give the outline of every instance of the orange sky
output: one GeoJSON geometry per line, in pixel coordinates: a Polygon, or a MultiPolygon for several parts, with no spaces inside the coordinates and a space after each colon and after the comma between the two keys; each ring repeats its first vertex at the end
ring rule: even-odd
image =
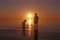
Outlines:
{"type": "Polygon", "coordinates": [[[52,23],[53,25],[53,23],[60,24],[60,0],[13,0],[15,1],[11,0],[6,0],[8,1],[4,0],[6,1],[0,0],[0,25],[2,23],[3,25],[3,22],[7,23],[12,22],[13,23],[16,22],[16,19],[20,24],[24,19],[28,18],[26,17],[29,12],[31,12],[33,14],[36,12],[38,14],[39,18],[40,18],[39,23],[44,24],[52,23]],[[13,22],[13,21],[14,21],[14,22],[13,22]]]}

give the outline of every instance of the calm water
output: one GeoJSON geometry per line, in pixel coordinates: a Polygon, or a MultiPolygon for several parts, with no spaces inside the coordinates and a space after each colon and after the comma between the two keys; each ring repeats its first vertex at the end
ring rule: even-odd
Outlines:
{"type": "MultiPolygon", "coordinates": [[[[31,29],[28,30],[26,27],[27,31],[26,29],[26,36],[23,35],[22,28],[18,28],[18,30],[16,29],[0,29],[0,40],[26,40],[24,39],[29,40],[34,40],[34,35],[33,37],[34,33],[33,35],[33,30],[31,29]]],[[[38,40],[60,40],[60,25],[40,25],[38,29],[38,33],[39,31],[38,35],[38,37],[39,35],[38,40]]],[[[32,28],[33,28],[33,27],[32,26],[32,28]]]]}

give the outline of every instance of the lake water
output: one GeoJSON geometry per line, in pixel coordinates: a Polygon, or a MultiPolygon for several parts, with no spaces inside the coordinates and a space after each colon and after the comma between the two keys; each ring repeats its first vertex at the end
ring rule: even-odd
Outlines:
{"type": "MultiPolygon", "coordinates": [[[[26,32],[26,36],[23,35],[22,28],[21,27],[17,29],[0,29],[0,40],[26,40],[24,39],[29,40],[34,40],[34,34],[33,29],[30,29],[30,30],[26,28],[27,29],[26,32]]],[[[40,25],[38,28],[38,40],[60,40],[60,25],[40,25]]],[[[31,25],[31,27],[32,27],[32,26],[31,25]]]]}

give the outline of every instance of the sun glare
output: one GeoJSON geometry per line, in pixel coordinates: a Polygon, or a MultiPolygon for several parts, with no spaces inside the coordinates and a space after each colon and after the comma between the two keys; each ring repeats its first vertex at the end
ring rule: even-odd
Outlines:
{"type": "Polygon", "coordinates": [[[28,20],[29,24],[30,26],[32,21],[31,19],[30,19],[28,20]]]}
{"type": "Polygon", "coordinates": [[[30,14],[29,12],[28,17],[31,18],[32,16],[31,12],[30,14]]]}
{"type": "Polygon", "coordinates": [[[32,23],[32,13],[28,13],[27,18],[28,16],[28,25],[31,25],[32,23]]]}
{"type": "Polygon", "coordinates": [[[32,17],[33,19],[32,13],[28,13],[27,17],[28,19],[27,20],[29,27],[28,25],[29,29],[29,36],[31,34],[31,30],[32,26],[31,28],[32,22],[32,17]]]}

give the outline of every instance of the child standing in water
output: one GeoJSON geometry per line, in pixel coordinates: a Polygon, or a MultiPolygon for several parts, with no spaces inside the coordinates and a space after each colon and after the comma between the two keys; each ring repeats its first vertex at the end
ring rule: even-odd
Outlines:
{"type": "Polygon", "coordinates": [[[39,16],[38,18],[37,13],[35,13],[34,20],[34,40],[38,40],[38,24],[39,16]]]}
{"type": "Polygon", "coordinates": [[[26,35],[25,33],[26,31],[25,30],[26,22],[26,18],[22,23],[23,35],[25,36],[26,35]]]}

